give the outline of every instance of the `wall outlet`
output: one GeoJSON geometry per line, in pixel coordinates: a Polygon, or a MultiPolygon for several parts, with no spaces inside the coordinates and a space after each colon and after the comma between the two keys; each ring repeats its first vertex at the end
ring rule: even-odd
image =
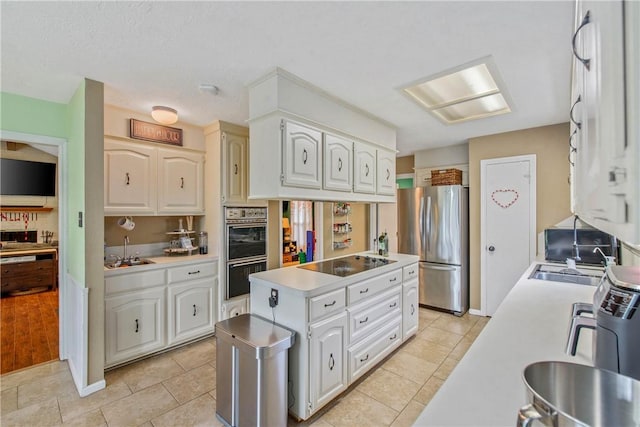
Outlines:
{"type": "Polygon", "coordinates": [[[278,305],[278,290],[274,289],[271,289],[271,295],[269,298],[269,306],[272,308],[278,305]]]}

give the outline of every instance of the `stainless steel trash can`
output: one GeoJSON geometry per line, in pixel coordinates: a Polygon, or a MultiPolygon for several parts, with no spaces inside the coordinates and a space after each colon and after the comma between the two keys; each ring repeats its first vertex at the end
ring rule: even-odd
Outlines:
{"type": "Polygon", "coordinates": [[[250,426],[287,426],[288,349],[294,344],[295,336],[294,332],[255,315],[245,314],[216,323],[216,417],[227,426],[239,427],[250,426]]]}

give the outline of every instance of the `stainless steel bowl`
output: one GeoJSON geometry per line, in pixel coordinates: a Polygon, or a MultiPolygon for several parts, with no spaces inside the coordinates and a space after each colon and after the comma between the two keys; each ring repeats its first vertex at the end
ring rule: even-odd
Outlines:
{"type": "Polygon", "coordinates": [[[617,373],[588,366],[565,362],[548,361],[535,363],[526,367],[523,374],[523,379],[526,385],[529,404],[519,410],[517,426],[529,426],[536,420],[548,426],[560,427],[567,426],[621,426],[640,426],[640,381],[617,373]]]}

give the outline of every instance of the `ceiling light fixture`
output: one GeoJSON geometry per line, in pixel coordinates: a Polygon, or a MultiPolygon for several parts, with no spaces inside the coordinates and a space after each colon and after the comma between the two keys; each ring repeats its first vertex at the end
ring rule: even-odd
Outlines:
{"type": "Polygon", "coordinates": [[[152,109],[151,115],[154,120],[160,123],[165,125],[169,125],[173,124],[177,122],[178,118],[177,110],[169,107],[163,106],[153,106],[152,109]]]}
{"type": "Polygon", "coordinates": [[[511,112],[509,98],[492,58],[488,56],[480,59],[417,81],[401,87],[402,91],[421,106],[446,124],[452,124],[511,112]]]}

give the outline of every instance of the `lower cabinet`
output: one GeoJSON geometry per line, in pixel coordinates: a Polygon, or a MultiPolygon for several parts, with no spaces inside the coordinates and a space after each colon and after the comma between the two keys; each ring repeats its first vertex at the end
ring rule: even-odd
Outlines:
{"type": "Polygon", "coordinates": [[[419,310],[418,301],[419,303],[418,294],[418,280],[417,278],[403,284],[403,305],[402,328],[402,336],[404,340],[417,333],[418,329],[419,310]]]}
{"type": "Polygon", "coordinates": [[[383,328],[378,330],[366,339],[350,348],[348,351],[349,371],[349,381],[353,382],[366,372],[390,353],[402,343],[401,319],[395,318],[383,328]]]}
{"type": "Polygon", "coordinates": [[[213,333],[215,322],[215,300],[217,284],[217,260],[175,267],[161,267],[149,270],[129,272],[105,278],[105,367],[111,367],[213,333]]]}
{"type": "Polygon", "coordinates": [[[341,314],[320,322],[315,323],[310,326],[310,382],[311,400],[313,408],[321,407],[344,390],[348,386],[344,358],[347,334],[347,315],[345,311],[341,314]]]}
{"type": "Polygon", "coordinates": [[[118,363],[127,360],[161,349],[165,346],[164,320],[165,310],[165,288],[153,288],[132,294],[110,297],[105,300],[106,318],[106,361],[107,365],[118,363]]]}

